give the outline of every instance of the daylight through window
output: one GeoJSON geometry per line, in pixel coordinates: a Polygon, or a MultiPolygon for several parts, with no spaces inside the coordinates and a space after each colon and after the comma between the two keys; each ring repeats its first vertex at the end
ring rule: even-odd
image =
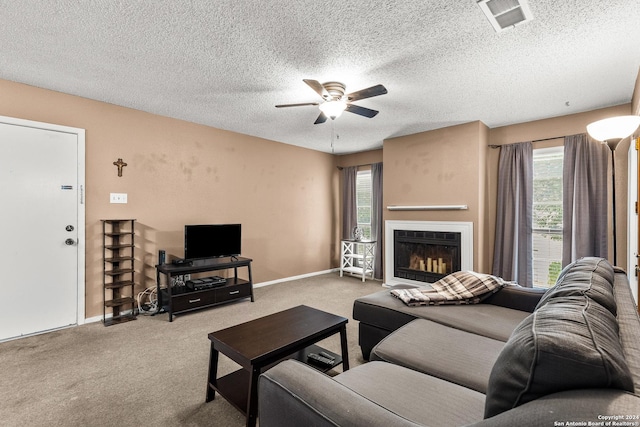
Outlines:
{"type": "Polygon", "coordinates": [[[561,270],[562,252],[562,239],[563,217],[562,194],[563,146],[533,150],[533,266],[534,286],[547,288],[554,285],[561,270]]]}
{"type": "Polygon", "coordinates": [[[372,209],[371,200],[372,190],[371,171],[369,170],[357,171],[356,190],[357,225],[363,230],[364,239],[369,240],[371,239],[371,213],[372,209]]]}

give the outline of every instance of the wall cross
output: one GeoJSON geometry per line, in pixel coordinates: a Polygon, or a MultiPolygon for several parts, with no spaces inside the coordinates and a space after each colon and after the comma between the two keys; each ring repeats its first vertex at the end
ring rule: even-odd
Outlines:
{"type": "Polygon", "coordinates": [[[123,162],[122,158],[117,158],[119,159],[115,162],[112,163],[117,166],[118,170],[118,176],[121,177],[122,177],[122,171],[123,167],[127,166],[127,163],[123,162]]]}

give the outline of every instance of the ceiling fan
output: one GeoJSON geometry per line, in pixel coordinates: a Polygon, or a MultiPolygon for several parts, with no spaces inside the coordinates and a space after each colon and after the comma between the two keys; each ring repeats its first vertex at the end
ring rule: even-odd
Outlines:
{"type": "Polygon", "coordinates": [[[387,89],[382,85],[377,85],[345,95],[346,86],[342,83],[338,82],[326,82],[322,84],[315,80],[307,79],[302,80],[323,98],[323,102],[319,102],[288,104],[284,104],[276,105],[276,108],[307,106],[318,106],[321,111],[314,124],[324,123],[329,118],[334,119],[340,116],[343,111],[346,111],[366,117],[371,118],[378,114],[378,111],[352,104],[353,101],[379,96],[387,93],[387,89]]]}

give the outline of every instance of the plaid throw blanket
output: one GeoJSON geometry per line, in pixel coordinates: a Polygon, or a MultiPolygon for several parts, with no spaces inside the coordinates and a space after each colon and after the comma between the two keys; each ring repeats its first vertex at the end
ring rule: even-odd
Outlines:
{"type": "Polygon", "coordinates": [[[463,272],[459,271],[448,275],[431,285],[433,289],[400,289],[391,291],[391,295],[400,299],[406,304],[410,306],[452,304],[475,304],[494,293],[507,284],[504,280],[495,276],[468,271],[463,272]]]}

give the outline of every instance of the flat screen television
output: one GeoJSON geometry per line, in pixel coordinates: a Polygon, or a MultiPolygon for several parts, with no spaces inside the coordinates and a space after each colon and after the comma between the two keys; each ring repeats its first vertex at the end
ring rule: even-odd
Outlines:
{"type": "Polygon", "coordinates": [[[241,254],[241,224],[203,224],[201,225],[185,225],[185,259],[195,259],[236,256],[241,254]]]}

